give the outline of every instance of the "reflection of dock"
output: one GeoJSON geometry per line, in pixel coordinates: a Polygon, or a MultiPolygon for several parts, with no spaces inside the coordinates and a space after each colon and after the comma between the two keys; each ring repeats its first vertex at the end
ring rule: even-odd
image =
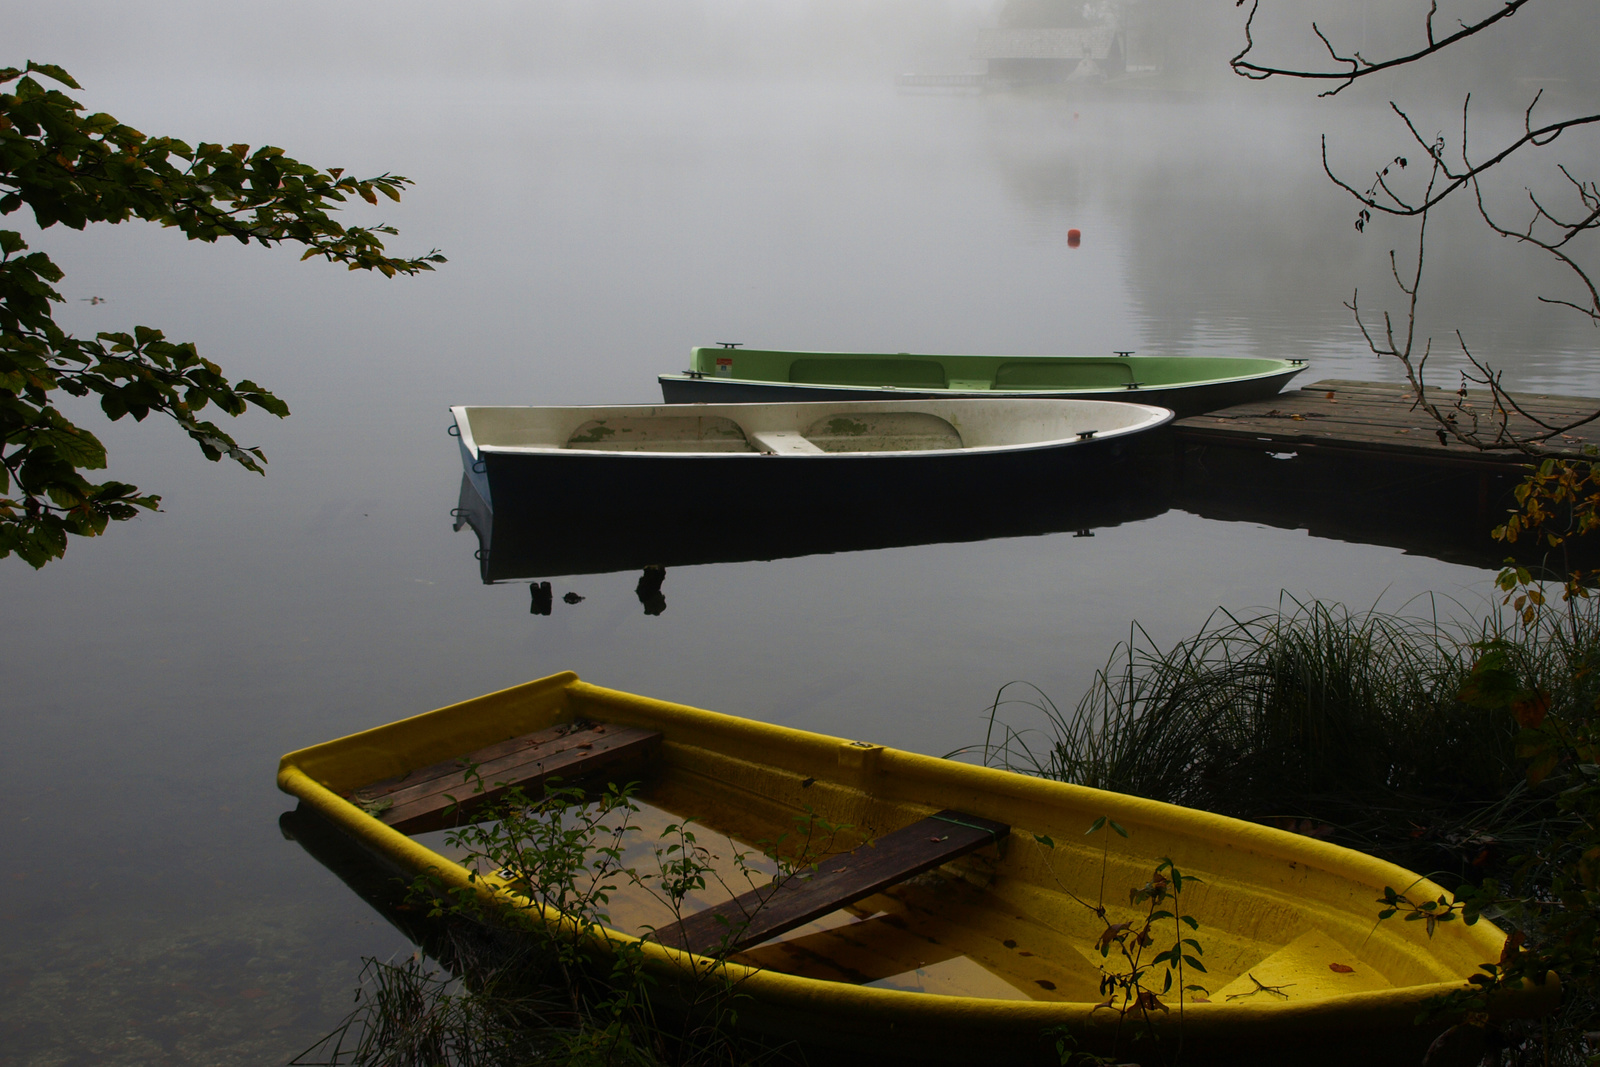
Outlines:
{"type": "MultiPolygon", "coordinates": [[[[1179,420],[1172,425],[1180,441],[1195,445],[1270,446],[1270,450],[1329,453],[1447,466],[1503,469],[1528,460],[1516,452],[1485,453],[1459,443],[1441,441],[1438,426],[1426,412],[1414,406],[1415,394],[1407,384],[1325,380],[1263,400],[1179,420]]],[[[1529,414],[1547,423],[1566,424],[1600,409],[1600,399],[1518,393],[1512,399],[1529,414]]],[[[1482,430],[1492,432],[1497,420],[1488,391],[1469,391],[1458,414],[1454,406],[1458,393],[1429,387],[1429,399],[1446,412],[1455,413],[1464,428],[1476,417],[1482,430]]],[[[1600,444],[1600,423],[1590,424],[1551,441],[1549,446],[1578,456],[1587,444],[1600,444]]],[[[1524,435],[1535,428],[1532,423],[1513,412],[1510,429],[1524,435]]]]}
{"type": "Polygon", "coordinates": [[[1537,565],[1539,546],[1526,538],[1512,546],[1492,539],[1489,530],[1503,520],[1522,472],[1513,465],[1448,467],[1400,463],[1378,454],[1329,451],[1274,452],[1273,446],[1239,447],[1244,442],[1203,443],[1181,442],[1181,485],[1172,506],[1207,519],[1305,531],[1313,537],[1396,548],[1404,552],[1485,569],[1497,568],[1511,554],[1537,565]]]}
{"type": "MultiPolygon", "coordinates": [[[[1528,565],[1540,564],[1542,548],[1534,537],[1510,545],[1489,536],[1514,506],[1513,489],[1524,478],[1526,458],[1516,453],[1483,453],[1459,443],[1442,444],[1431,416],[1412,406],[1416,395],[1404,384],[1328,380],[1262,400],[1176,421],[1172,427],[1182,466],[1173,506],[1215,520],[1253,522],[1346,542],[1378,544],[1469,566],[1496,569],[1511,555],[1528,565]]],[[[1539,419],[1569,422],[1600,407],[1600,400],[1537,394],[1515,394],[1516,402],[1539,419]]],[[[1590,424],[1556,442],[1576,456],[1589,441],[1600,442],[1600,428],[1590,424]]],[[[1469,392],[1467,400],[1487,428],[1493,415],[1487,393],[1469,392]]],[[[1445,407],[1458,394],[1440,389],[1436,402],[1445,407]]],[[[1594,550],[1574,544],[1574,551],[1588,557],[1594,550]]],[[[1518,417],[1512,428],[1530,425],[1518,417]]]]}

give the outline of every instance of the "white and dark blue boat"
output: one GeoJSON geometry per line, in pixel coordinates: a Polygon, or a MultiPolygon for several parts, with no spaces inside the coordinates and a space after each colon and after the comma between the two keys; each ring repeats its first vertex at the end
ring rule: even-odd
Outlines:
{"type": "Polygon", "coordinates": [[[1124,402],[1031,400],[949,400],[567,407],[452,407],[466,475],[491,510],[508,501],[548,522],[583,523],[614,515],[645,525],[691,516],[698,522],[721,515],[732,538],[746,521],[813,515],[821,507],[867,520],[908,502],[960,507],[1040,493],[1067,494],[1082,491],[1138,438],[1172,419],[1165,409],[1124,402]]]}

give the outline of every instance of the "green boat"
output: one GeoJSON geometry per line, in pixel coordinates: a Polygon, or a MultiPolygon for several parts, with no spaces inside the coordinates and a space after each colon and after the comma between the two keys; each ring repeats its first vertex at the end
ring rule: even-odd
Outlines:
{"type": "Polygon", "coordinates": [[[726,346],[693,348],[689,370],[658,377],[666,403],[808,401],[859,399],[864,395],[910,399],[974,397],[1128,400],[1169,408],[1180,418],[1272,396],[1305,367],[1306,360],[1232,357],[1064,356],[943,355],[777,351],[726,346]]]}

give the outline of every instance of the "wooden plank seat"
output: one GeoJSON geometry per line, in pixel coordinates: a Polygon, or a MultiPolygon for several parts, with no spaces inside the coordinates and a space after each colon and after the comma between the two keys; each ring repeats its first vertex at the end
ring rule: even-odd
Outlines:
{"type": "Polygon", "coordinates": [[[759,888],[655,931],[651,936],[661,943],[703,955],[725,955],[762,942],[1003,838],[1011,833],[1008,825],[947,809],[848,852],[825,859],[812,868],[759,888]]]}
{"type": "Polygon", "coordinates": [[[410,835],[474,822],[472,812],[517,787],[535,799],[551,777],[570,784],[601,776],[614,778],[635,772],[660,743],[661,733],[623,725],[577,722],[530,733],[357,789],[347,799],[399,831],[410,835]]]}

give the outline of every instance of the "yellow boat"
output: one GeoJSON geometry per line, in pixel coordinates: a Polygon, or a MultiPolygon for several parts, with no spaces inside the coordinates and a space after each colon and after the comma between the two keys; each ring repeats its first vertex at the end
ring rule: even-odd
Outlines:
{"type": "MultiPolygon", "coordinates": [[[[843,826],[808,875],[853,884],[835,891],[846,906],[795,914],[753,933],[719,964],[739,987],[739,1025],[771,1036],[800,1039],[818,1062],[904,1060],[926,1063],[1057,1062],[1056,1039],[1066,1033],[1080,1050],[1129,1057],[1133,1029],[1153,1031],[1167,1062],[1180,1041],[1182,1064],[1416,1064],[1448,1020],[1417,1024],[1426,1000],[1451,991],[1501,953],[1505,935],[1486,920],[1475,924],[1378,921],[1378,899],[1389,886],[1418,901],[1448,896],[1438,885],[1394,865],[1310,838],[1199,811],[746,720],[590,685],[563,673],[288,754],[281,760],[277,783],[384,863],[526,907],[513,886],[490,875],[471,881],[465,867],[413,838],[471,816],[428,803],[429,776],[455,766],[468,756],[485,783],[510,782],[536,764],[544,773],[637,778],[645,820],[695,817],[703,844],[716,832],[744,844],[781,839],[799,821],[843,826]],[[1203,984],[1205,993],[1160,992],[1164,966],[1147,972],[1156,1000],[1130,1016],[1104,1004],[1106,976],[1126,971],[1114,933],[1138,931],[1152,906],[1129,891],[1149,886],[1162,859],[1185,876],[1175,912],[1194,917],[1204,973],[1187,966],[1179,985],[1203,984]]],[[[665,989],[715,965],[672,945],[705,948],[692,914],[672,928],[644,907],[613,900],[614,929],[595,934],[596,942],[635,942],[665,989]]],[[[1529,1017],[1553,1009],[1561,992],[1555,978],[1500,993],[1490,1007],[1495,1017],[1529,1017]]],[[[707,917],[732,908],[725,896],[691,900],[707,917]]],[[[1154,931],[1160,942],[1176,941],[1174,919],[1154,931]]]]}

